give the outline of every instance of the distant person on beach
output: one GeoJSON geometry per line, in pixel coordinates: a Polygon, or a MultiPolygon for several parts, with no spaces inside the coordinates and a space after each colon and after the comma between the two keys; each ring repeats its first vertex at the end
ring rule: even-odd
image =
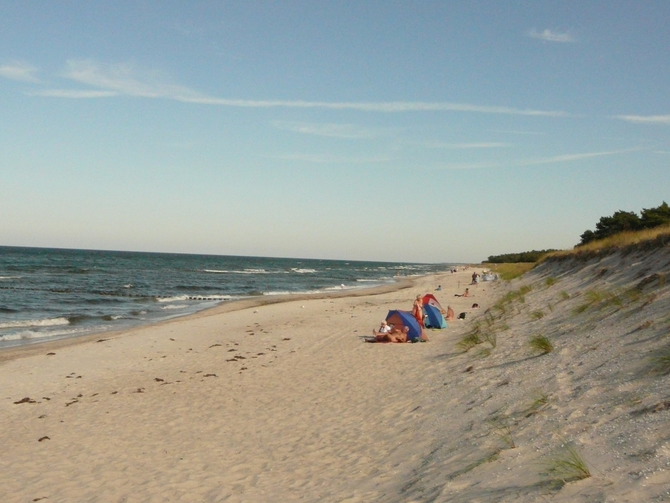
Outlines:
{"type": "Polygon", "coordinates": [[[436,289],[436,291],[441,291],[442,289],[441,285],[438,285],[436,289]]]}
{"type": "Polygon", "coordinates": [[[447,308],[446,319],[447,321],[451,321],[455,320],[455,313],[451,306],[448,306],[447,308]]]}
{"type": "Polygon", "coordinates": [[[425,328],[424,316],[422,299],[422,295],[417,295],[413,305],[412,313],[414,317],[415,317],[421,328],[425,328]]]}
{"type": "Polygon", "coordinates": [[[470,295],[469,288],[466,288],[464,293],[462,294],[455,294],[456,297],[469,297],[470,295]]]}

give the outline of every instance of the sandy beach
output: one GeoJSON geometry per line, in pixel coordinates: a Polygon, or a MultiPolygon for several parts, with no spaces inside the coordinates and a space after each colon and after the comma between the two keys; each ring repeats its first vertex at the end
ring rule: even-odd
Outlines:
{"type": "Polygon", "coordinates": [[[333,502],[483,502],[506,501],[615,502],[670,501],[670,378],[652,357],[668,349],[670,324],[670,254],[666,248],[576,261],[551,262],[510,283],[499,281],[469,285],[475,267],[359,294],[283,299],[264,304],[229,305],[155,326],[0,353],[0,407],[2,411],[0,489],[3,502],[333,502]],[[441,303],[467,315],[444,330],[429,330],[430,342],[411,344],[368,344],[363,341],[391,309],[410,310],[415,295],[433,292],[441,303]],[[566,452],[577,453],[591,474],[582,478],[556,470],[566,452]],[[529,346],[529,339],[539,333],[551,340],[554,349],[544,354],[529,346]],[[475,333],[479,339],[468,349],[462,341],[475,333]],[[455,297],[469,287],[472,297],[455,297]]]}

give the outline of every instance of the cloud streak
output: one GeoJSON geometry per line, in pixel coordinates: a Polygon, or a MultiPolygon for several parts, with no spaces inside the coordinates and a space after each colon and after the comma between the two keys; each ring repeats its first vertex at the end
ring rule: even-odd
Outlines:
{"type": "Polygon", "coordinates": [[[320,123],[295,122],[287,121],[274,121],[273,126],[281,130],[289,131],[301,134],[311,135],[331,138],[352,139],[370,139],[382,136],[382,131],[363,127],[352,124],[320,123]]]}
{"type": "Polygon", "coordinates": [[[444,169],[461,170],[504,168],[527,167],[574,162],[589,159],[624,154],[640,150],[639,147],[619,150],[580,153],[572,154],[565,154],[549,157],[506,162],[494,162],[454,164],[440,166],[444,169]]]}
{"type": "Polygon", "coordinates": [[[527,32],[527,35],[532,38],[541,40],[546,42],[559,43],[572,43],[576,41],[574,37],[568,32],[560,32],[549,29],[545,29],[541,31],[539,31],[534,28],[527,32]]]}
{"type": "Polygon", "coordinates": [[[337,102],[290,100],[252,100],[221,98],[206,95],[183,86],[168,83],[163,75],[153,72],[143,72],[129,64],[103,64],[90,60],[68,60],[63,76],[67,79],[93,88],[97,91],[87,94],[83,91],[55,89],[32,93],[44,96],[63,98],[96,98],[118,96],[125,96],[172,100],[192,104],[227,107],[248,108],[278,108],[344,110],[385,113],[438,112],[454,112],[543,117],[571,117],[569,113],[563,111],[526,109],[508,107],[446,102],[399,101],[381,102],[337,102]]]}
{"type": "Polygon", "coordinates": [[[38,69],[29,64],[24,62],[15,62],[0,66],[0,77],[11,80],[23,82],[37,83],[41,82],[37,76],[38,69]]]}
{"type": "Polygon", "coordinates": [[[484,149],[505,148],[510,146],[510,144],[501,142],[477,142],[455,143],[448,143],[437,142],[433,143],[427,143],[425,146],[429,148],[461,150],[480,149],[484,149]]]}
{"type": "Polygon", "coordinates": [[[620,116],[615,116],[615,118],[629,122],[636,123],[651,124],[670,125],[670,115],[654,115],[650,116],[630,115],[618,115],[620,116]]]}

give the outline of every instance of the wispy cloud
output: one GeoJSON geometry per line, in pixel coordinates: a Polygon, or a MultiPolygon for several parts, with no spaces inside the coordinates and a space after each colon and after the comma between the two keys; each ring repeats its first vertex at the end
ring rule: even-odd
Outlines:
{"type": "Polygon", "coordinates": [[[205,97],[188,98],[174,97],[180,101],[210,105],[253,108],[314,108],[340,110],[350,110],[368,112],[398,113],[403,112],[465,112],[491,114],[560,117],[570,117],[569,113],[562,111],[536,110],[528,109],[443,102],[325,102],[303,101],[287,101],[279,100],[275,101],[239,100],[205,97]]]}
{"type": "Polygon", "coordinates": [[[63,89],[50,89],[48,90],[36,91],[25,93],[31,96],[53,97],[58,98],[81,99],[103,98],[108,97],[118,96],[119,92],[98,90],[85,90],[63,89]]]}
{"type": "Polygon", "coordinates": [[[373,164],[386,163],[392,161],[393,159],[386,156],[368,157],[355,157],[337,156],[325,154],[288,154],[284,155],[269,156],[273,159],[317,164],[331,164],[335,163],[352,164],[373,164]]]}
{"type": "Polygon", "coordinates": [[[450,143],[436,142],[430,143],[430,142],[423,145],[429,148],[452,149],[457,150],[480,149],[484,149],[505,148],[511,145],[507,143],[497,142],[480,142],[450,143]]]}
{"type": "Polygon", "coordinates": [[[547,133],[537,131],[533,131],[513,130],[491,130],[492,132],[497,133],[507,134],[514,135],[520,135],[524,136],[533,135],[531,136],[538,135],[544,135],[547,133]]]}
{"type": "Polygon", "coordinates": [[[529,159],[524,159],[516,161],[499,162],[469,163],[450,164],[441,166],[442,169],[467,170],[489,168],[489,169],[502,168],[527,167],[574,162],[587,159],[624,154],[641,150],[637,148],[626,149],[611,151],[588,152],[584,153],[566,154],[541,158],[529,159]]]}
{"type": "Polygon", "coordinates": [[[539,31],[534,28],[526,32],[529,37],[537,39],[548,42],[561,43],[572,43],[576,41],[574,37],[568,32],[563,32],[555,31],[550,29],[546,29],[539,31]]]}
{"type": "Polygon", "coordinates": [[[16,81],[36,83],[41,82],[37,76],[38,70],[33,66],[24,62],[15,62],[4,65],[0,65],[0,77],[16,81]]]}
{"type": "Polygon", "coordinates": [[[407,101],[375,102],[339,102],[288,100],[248,100],[224,98],[209,96],[183,86],[170,83],[166,76],[156,72],[148,72],[129,64],[104,64],[91,60],[69,60],[63,75],[66,79],[95,88],[99,92],[87,95],[81,91],[68,91],[60,89],[41,91],[39,95],[63,98],[95,98],[121,95],[157,99],[164,99],[203,105],[249,108],[278,108],[348,110],[364,112],[398,113],[411,112],[454,112],[547,117],[571,117],[569,113],[563,111],[530,109],[462,103],[407,101]]]}
{"type": "Polygon", "coordinates": [[[89,60],[69,60],[63,76],[79,83],[124,95],[151,98],[162,98],[173,99],[182,101],[195,100],[203,98],[200,94],[185,87],[168,83],[166,77],[160,73],[143,71],[130,64],[109,64],[105,65],[89,60]]]}
{"type": "Polygon", "coordinates": [[[383,131],[351,124],[325,123],[294,122],[290,121],[276,121],[272,123],[276,128],[297,133],[324,137],[348,139],[369,139],[378,137],[384,135],[383,131]]]}
{"type": "Polygon", "coordinates": [[[634,123],[656,124],[665,125],[670,124],[670,115],[654,115],[650,116],[630,115],[619,115],[614,118],[634,123]]]}

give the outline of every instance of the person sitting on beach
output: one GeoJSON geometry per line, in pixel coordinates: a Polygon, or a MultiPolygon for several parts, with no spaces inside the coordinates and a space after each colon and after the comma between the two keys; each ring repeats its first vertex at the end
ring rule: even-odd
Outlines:
{"type": "Polygon", "coordinates": [[[391,324],[390,326],[386,320],[382,320],[380,326],[378,330],[373,330],[373,335],[376,335],[375,336],[388,334],[392,329],[391,324]]]}
{"type": "Polygon", "coordinates": [[[468,297],[470,296],[469,289],[470,288],[466,288],[464,293],[462,294],[455,294],[456,297],[468,297]]]}
{"type": "Polygon", "coordinates": [[[455,320],[455,313],[451,306],[448,306],[447,308],[446,317],[446,321],[451,321],[455,320]]]}
{"type": "Polygon", "coordinates": [[[379,331],[372,331],[375,338],[375,342],[396,342],[398,343],[407,342],[408,338],[409,327],[404,327],[402,329],[391,327],[383,321],[379,331]],[[382,332],[381,329],[386,326],[388,330],[382,332]]]}

